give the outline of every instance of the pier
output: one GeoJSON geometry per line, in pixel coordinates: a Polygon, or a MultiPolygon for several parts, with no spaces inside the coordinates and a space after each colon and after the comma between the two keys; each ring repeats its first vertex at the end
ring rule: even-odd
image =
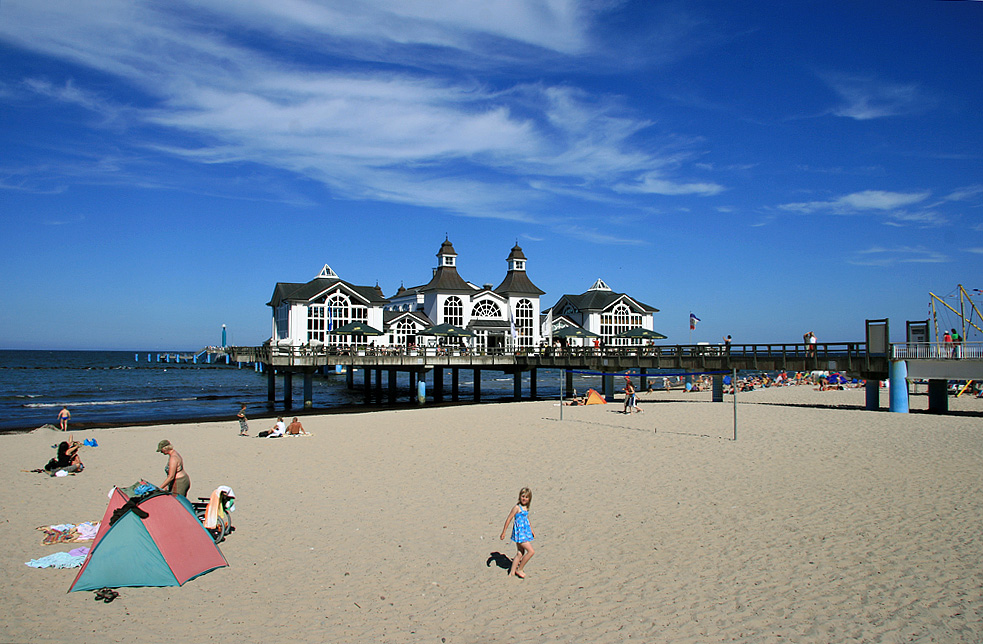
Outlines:
{"type": "Polygon", "coordinates": [[[924,378],[930,380],[930,410],[946,412],[945,380],[983,378],[983,343],[962,344],[957,358],[952,348],[938,343],[904,343],[887,346],[886,351],[870,352],[866,341],[816,344],[756,344],[724,346],[692,345],[551,349],[519,351],[511,353],[491,351],[476,352],[438,347],[415,349],[342,349],[330,346],[272,347],[226,347],[221,350],[235,362],[257,363],[267,373],[269,400],[276,399],[276,375],[283,376],[283,400],[288,409],[292,406],[293,376],[304,378],[304,406],[312,406],[312,376],[336,371],[339,366],[346,371],[349,388],[355,387],[354,370],[362,370],[362,385],[367,393],[387,391],[390,404],[396,402],[396,378],[399,371],[409,374],[411,399],[416,397],[417,385],[429,378],[432,397],[439,402],[449,395],[452,400],[459,401],[458,382],[461,369],[474,371],[474,402],[481,399],[481,372],[499,372],[513,377],[515,400],[521,399],[523,374],[528,374],[530,397],[536,397],[538,369],[566,371],[566,391],[572,391],[572,371],[601,373],[601,392],[609,399],[615,394],[614,375],[628,373],[639,377],[644,388],[647,377],[656,377],[667,370],[677,373],[714,373],[714,400],[722,399],[722,374],[740,371],[833,371],[868,381],[868,409],[879,408],[879,381],[897,378],[897,362],[906,365],[905,378],[924,378]],[[451,371],[450,392],[445,391],[445,372],[451,371]],[[939,381],[944,395],[939,399],[939,381]]]}

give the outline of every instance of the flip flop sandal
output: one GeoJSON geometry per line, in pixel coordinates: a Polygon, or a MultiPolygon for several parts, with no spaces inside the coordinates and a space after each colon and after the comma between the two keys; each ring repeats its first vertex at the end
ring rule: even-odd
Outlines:
{"type": "Polygon", "coordinates": [[[119,593],[111,590],[106,596],[104,600],[105,603],[110,603],[114,600],[119,596],[119,593]]]}

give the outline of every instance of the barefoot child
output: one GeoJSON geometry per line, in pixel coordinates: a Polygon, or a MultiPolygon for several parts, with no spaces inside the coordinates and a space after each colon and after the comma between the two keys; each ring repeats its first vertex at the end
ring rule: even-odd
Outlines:
{"type": "Polygon", "coordinates": [[[241,403],[241,408],[237,416],[239,421],[240,431],[239,436],[248,436],[248,425],[247,418],[245,413],[247,405],[245,403],[241,403]]]}
{"type": "Polygon", "coordinates": [[[528,517],[528,511],[531,504],[532,492],[527,486],[520,490],[517,504],[513,507],[506,520],[500,539],[504,541],[510,522],[513,524],[511,540],[517,545],[517,554],[512,561],[509,575],[525,579],[524,567],[534,554],[534,550],[531,542],[535,539],[535,534],[530,525],[528,517]]]}

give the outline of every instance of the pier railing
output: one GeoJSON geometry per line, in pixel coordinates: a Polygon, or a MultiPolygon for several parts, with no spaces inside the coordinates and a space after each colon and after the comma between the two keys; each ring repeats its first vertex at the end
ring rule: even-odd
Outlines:
{"type": "Polygon", "coordinates": [[[386,366],[451,365],[465,368],[470,364],[485,366],[510,364],[522,367],[558,368],[578,364],[600,364],[607,360],[621,367],[635,364],[652,368],[728,368],[773,370],[778,369],[830,369],[831,364],[842,370],[866,370],[871,367],[866,344],[861,342],[811,344],[799,343],[725,345],[661,345],[586,347],[545,347],[475,349],[454,345],[409,347],[403,346],[350,346],[319,345],[240,347],[226,347],[225,351],[238,361],[263,363],[287,367],[309,367],[336,364],[358,364],[386,366]]]}
{"type": "Polygon", "coordinates": [[[960,342],[956,343],[936,342],[926,342],[924,343],[900,343],[892,345],[892,358],[901,360],[920,359],[938,359],[942,360],[955,359],[983,359],[983,342],[960,342]]]}

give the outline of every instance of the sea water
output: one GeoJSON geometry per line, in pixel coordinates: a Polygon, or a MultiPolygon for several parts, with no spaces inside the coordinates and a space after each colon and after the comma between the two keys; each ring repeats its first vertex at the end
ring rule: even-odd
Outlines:
{"type": "MultiPolygon", "coordinates": [[[[276,401],[269,403],[267,373],[257,372],[251,364],[168,362],[158,361],[158,352],[0,350],[0,432],[31,430],[46,424],[58,425],[57,415],[63,405],[71,412],[70,429],[209,420],[235,420],[241,402],[247,404],[247,417],[257,418],[303,412],[303,377],[293,377],[293,410],[283,408],[283,377],[276,376],[276,401]]],[[[364,410],[367,404],[378,406],[388,404],[388,381],[384,378],[381,390],[375,390],[375,377],[367,399],[362,371],[354,372],[355,389],[348,389],[344,372],[313,377],[313,411],[364,410]]],[[[482,372],[481,401],[509,400],[513,394],[513,376],[493,371],[482,372]]],[[[537,397],[558,398],[560,384],[558,371],[541,369],[537,373],[537,397]]],[[[473,397],[472,370],[459,371],[459,401],[468,403],[473,397]]],[[[398,406],[412,406],[407,373],[399,373],[397,383],[398,406]]],[[[581,395],[589,387],[601,388],[600,379],[575,375],[574,387],[581,395]]],[[[444,401],[451,401],[450,370],[445,368],[444,401]]],[[[529,375],[523,375],[522,399],[529,397],[529,375]]],[[[427,393],[432,395],[432,374],[427,377],[427,393]]]]}

